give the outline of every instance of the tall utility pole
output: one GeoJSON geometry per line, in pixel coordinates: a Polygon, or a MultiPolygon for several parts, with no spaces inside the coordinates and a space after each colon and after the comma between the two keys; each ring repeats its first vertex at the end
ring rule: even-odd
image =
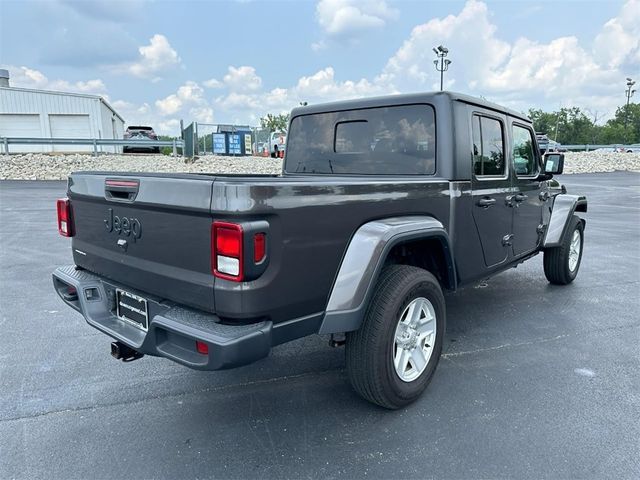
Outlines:
{"type": "Polygon", "coordinates": [[[625,91],[626,99],[627,99],[626,103],[625,118],[624,129],[626,134],[629,112],[629,107],[630,99],[637,90],[631,88],[637,83],[628,77],[626,78],[627,82],[627,88],[625,91]]]}
{"type": "Polygon", "coordinates": [[[443,76],[444,72],[448,70],[449,66],[452,62],[448,59],[445,59],[448,53],[448,49],[442,45],[433,48],[434,53],[437,55],[438,59],[434,60],[435,69],[440,72],[440,91],[444,90],[443,89],[443,76]]]}

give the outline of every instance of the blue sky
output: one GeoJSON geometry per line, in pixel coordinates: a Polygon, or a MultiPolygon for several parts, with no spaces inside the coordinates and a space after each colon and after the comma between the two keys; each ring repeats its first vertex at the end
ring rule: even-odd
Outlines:
{"type": "Polygon", "coordinates": [[[88,0],[0,1],[0,65],[10,69],[12,86],[96,93],[105,96],[129,123],[149,123],[164,133],[176,133],[179,120],[209,122],[239,122],[255,124],[264,113],[287,111],[301,101],[318,102],[373,95],[434,90],[438,83],[431,48],[443,42],[450,49],[451,69],[446,75],[446,88],[484,97],[518,109],[581,106],[606,119],[623,101],[626,76],[640,77],[640,0],[611,1],[456,1],[331,0],[303,1],[108,1],[88,0]]]}

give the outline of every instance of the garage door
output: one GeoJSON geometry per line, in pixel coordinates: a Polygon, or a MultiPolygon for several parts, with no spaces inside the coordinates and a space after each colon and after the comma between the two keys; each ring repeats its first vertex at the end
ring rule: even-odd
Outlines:
{"type": "MultiPolygon", "coordinates": [[[[49,118],[51,137],[56,138],[91,138],[90,129],[89,115],[72,115],[50,114],[49,118]]],[[[88,151],[93,150],[91,146],[58,145],[54,147],[54,151],[88,151]]]]}
{"type": "MultiPolygon", "coordinates": [[[[0,137],[42,137],[40,118],[39,114],[8,114],[2,113],[0,116],[0,137]]],[[[10,152],[27,152],[42,151],[42,147],[37,145],[10,145],[10,152]]]]}

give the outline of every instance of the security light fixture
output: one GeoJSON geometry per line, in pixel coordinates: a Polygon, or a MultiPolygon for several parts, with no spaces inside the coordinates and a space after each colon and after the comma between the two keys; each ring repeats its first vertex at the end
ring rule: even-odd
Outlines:
{"type": "Polygon", "coordinates": [[[628,120],[629,106],[630,100],[636,91],[635,89],[632,89],[636,82],[630,78],[626,77],[627,82],[626,84],[628,88],[625,90],[626,102],[625,117],[624,128],[626,133],[628,120]]]}
{"type": "Polygon", "coordinates": [[[436,70],[440,72],[440,90],[443,91],[443,75],[446,70],[447,72],[449,65],[453,62],[450,60],[445,58],[449,52],[448,48],[447,48],[442,45],[437,46],[432,49],[438,58],[434,62],[436,70]]]}

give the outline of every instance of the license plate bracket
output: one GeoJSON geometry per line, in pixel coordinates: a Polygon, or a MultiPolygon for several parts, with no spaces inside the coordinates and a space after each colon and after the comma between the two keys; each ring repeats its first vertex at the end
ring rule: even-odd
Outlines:
{"type": "Polygon", "coordinates": [[[116,289],[116,315],[120,320],[144,331],[148,331],[148,303],[146,299],[121,289],[116,289]]]}

